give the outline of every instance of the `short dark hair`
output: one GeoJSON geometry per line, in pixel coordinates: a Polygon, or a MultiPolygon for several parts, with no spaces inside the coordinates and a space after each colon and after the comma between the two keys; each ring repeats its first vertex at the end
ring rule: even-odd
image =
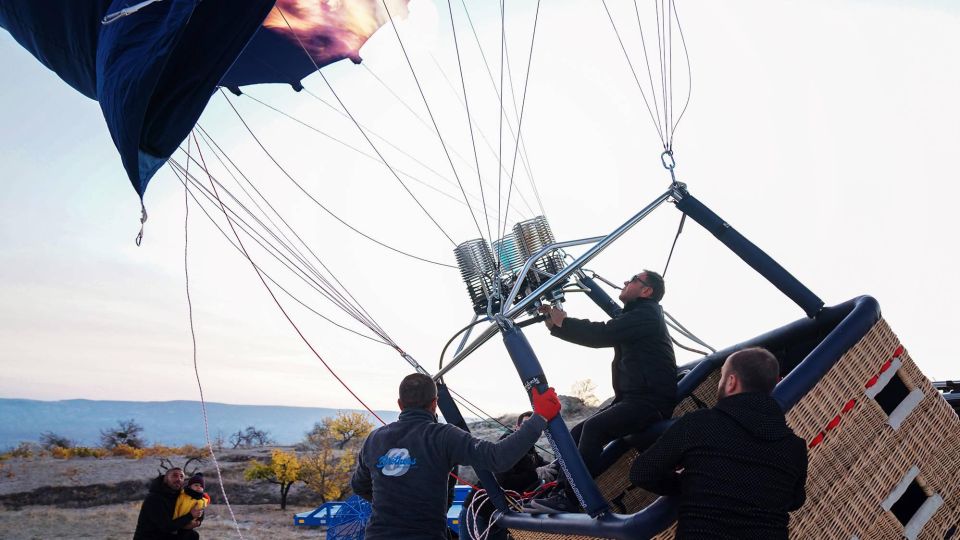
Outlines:
{"type": "Polygon", "coordinates": [[[434,399],[437,398],[437,388],[432,378],[427,375],[419,373],[414,373],[405,377],[402,381],[399,387],[399,398],[401,410],[420,408],[427,408],[434,399]]]}
{"type": "Polygon", "coordinates": [[[665,293],[665,285],[664,278],[659,273],[648,270],[643,270],[646,277],[645,282],[648,286],[652,288],[653,292],[650,298],[658,302],[662,299],[665,293]]]}
{"type": "Polygon", "coordinates": [[[769,350],[759,347],[754,347],[737,351],[727,358],[728,371],[737,374],[743,392],[758,392],[767,395],[771,394],[780,377],[780,367],[778,359],[769,350]]]}

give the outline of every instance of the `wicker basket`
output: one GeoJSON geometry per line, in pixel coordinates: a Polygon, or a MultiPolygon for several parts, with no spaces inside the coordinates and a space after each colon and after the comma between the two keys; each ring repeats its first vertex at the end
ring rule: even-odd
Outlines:
{"type": "MultiPolygon", "coordinates": [[[[884,320],[880,320],[856,345],[847,352],[799,403],[790,410],[786,418],[796,434],[810,442],[806,505],[791,516],[791,538],[850,540],[920,538],[943,539],[951,529],[960,532],[960,419],[917,367],[884,320]],[[900,488],[922,489],[920,509],[897,517],[890,507],[900,496],[900,488]],[[884,397],[883,392],[889,386],[891,390],[902,384],[899,399],[884,397]],[[884,398],[888,412],[877,399],[884,398]]],[[[637,512],[655,499],[653,495],[638,489],[629,490],[628,468],[638,453],[630,451],[598,478],[598,486],[606,498],[615,500],[629,512],[637,512]]],[[[719,369],[694,390],[697,401],[688,397],[677,406],[675,417],[715,403],[719,369]]],[[[516,540],[578,540],[585,537],[512,531],[516,540]]],[[[664,540],[674,538],[675,525],[654,538],[664,540]]]]}

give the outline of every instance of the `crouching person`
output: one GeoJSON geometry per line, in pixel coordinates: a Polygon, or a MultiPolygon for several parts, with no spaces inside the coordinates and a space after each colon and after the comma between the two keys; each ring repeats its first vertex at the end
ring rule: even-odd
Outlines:
{"type": "Polygon", "coordinates": [[[155,478],[149,485],[149,491],[141,507],[133,539],[138,540],[150,540],[177,539],[180,529],[191,532],[200,526],[200,519],[202,515],[202,509],[195,507],[191,508],[187,513],[175,519],[174,516],[176,504],[184,484],[184,472],[180,467],[170,468],[166,473],[155,478]]]}
{"type": "Polygon", "coordinates": [[[495,472],[506,471],[516,464],[533,446],[551,419],[560,412],[560,403],[552,387],[541,395],[534,387],[532,394],[534,413],[515,433],[495,443],[475,438],[453,425],[438,423],[436,414],[437,404],[437,387],[429,376],[417,373],[404,377],[400,385],[398,405],[402,411],[397,421],[377,429],[368,436],[359,452],[357,466],[351,482],[354,493],[372,502],[372,515],[365,534],[366,540],[447,540],[447,475],[454,465],[466,465],[495,472]]]}
{"type": "Polygon", "coordinates": [[[730,355],[722,367],[718,393],[719,400],[713,408],[691,412],[683,416],[633,463],[629,479],[636,485],[657,494],[680,496],[676,539],[784,540],[788,538],[789,512],[800,508],[805,501],[807,462],[806,443],[788,427],[781,407],[770,395],[779,379],[779,365],[775,356],[763,348],[749,348],[730,355]]]}

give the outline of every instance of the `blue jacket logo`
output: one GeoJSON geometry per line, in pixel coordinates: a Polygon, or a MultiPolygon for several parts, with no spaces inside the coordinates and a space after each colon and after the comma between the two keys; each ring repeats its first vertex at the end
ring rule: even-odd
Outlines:
{"type": "Polygon", "coordinates": [[[408,472],[411,467],[416,464],[416,459],[411,457],[408,449],[404,448],[392,448],[384,455],[379,458],[376,467],[380,469],[383,475],[390,476],[401,476],[408,472]]]}

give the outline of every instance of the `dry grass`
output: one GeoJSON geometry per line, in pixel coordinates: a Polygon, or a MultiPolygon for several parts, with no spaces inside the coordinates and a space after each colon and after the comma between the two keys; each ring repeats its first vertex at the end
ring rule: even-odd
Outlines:
{"type": "MultiPolygon", "coordinates": [[[[7,540],[86,539],[111,540],[127,540],[133,536],[140,503],[130,503],[79,509],[65,509],[47,506],[35,506],[16,511],[10,510],[0,511],[0,538],[7,540]]],[[[279,510],[277,505],[234,505],[234,509],[243,537],[247,539],[293,540],[298,539],[324,539],[324,534],[316,529],[295,528],[292,523],[292,514],[311,509],[304,507],[289,507],[284,511],[279,510]]],[[[202,539],[235,539],[240,538],[225,506],[215,505],[210,508],[200,531],[202,539]]]]}

